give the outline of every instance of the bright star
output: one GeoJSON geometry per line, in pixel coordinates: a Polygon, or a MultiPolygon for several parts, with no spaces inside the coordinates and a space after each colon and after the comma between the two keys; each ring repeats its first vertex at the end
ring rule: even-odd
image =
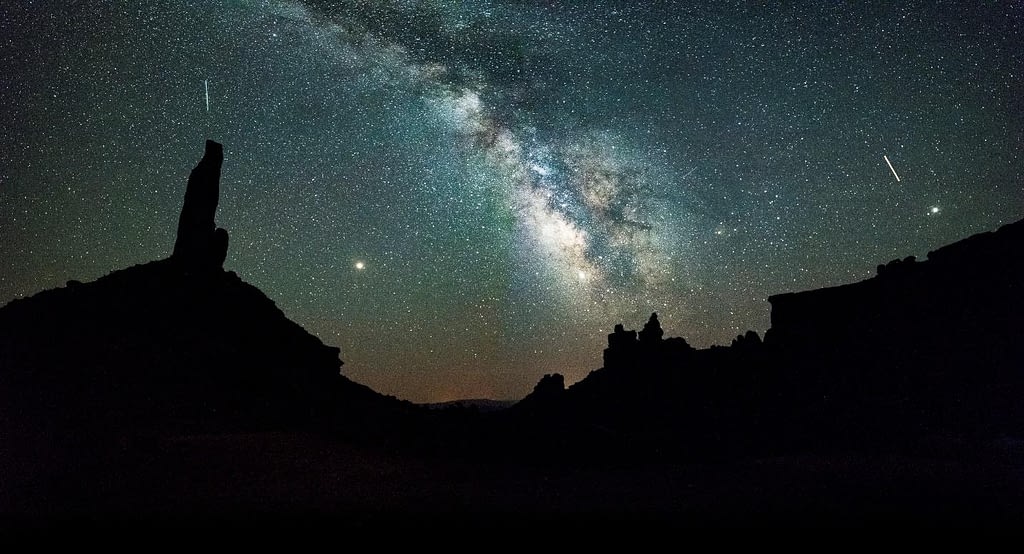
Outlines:
{"type": "Polygon", "coordinates": [[[361,261],[357,261],[355,264],[355,268],[358,270],[361,270],[365,269],[365,263],[361,261]]]}

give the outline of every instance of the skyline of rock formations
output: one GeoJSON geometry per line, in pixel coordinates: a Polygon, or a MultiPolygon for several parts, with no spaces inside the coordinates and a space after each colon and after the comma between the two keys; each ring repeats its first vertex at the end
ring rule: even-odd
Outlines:
{"type": "MultiPolygon", "coordinates": [[[[763,461],[793,460],[795,490],[822,489],[808,506],[838,506],[837,521],[847,524],[846,510],[874,515],[875,501],[843,503],[864,491],[864,477],[873,479],[888,510],[893,496],[888,474],[848,474],[850,454],[918,459],[952,451],[914,477],[945,494],[952,482],[964,506],[951,514],[1019,523],[1021,501],[1012,488],[996,495],[1007,504],[975,507],[976,489],[962,485],[961,473],[934,479],[932,467],[981,467],[977,475],[1019,475],[1019,462],[1006,462],[1006,440],[1024,436],[1024,341],[1020,341],[1024,294],[1024,221],[938,249],[923,263],[909,258],[884,265],[877,276],[856,284],[771,296],[773,326],[763,339],[751,330],[726,345],[697,350],[680,337],[667,337],[655,312],[637,332],[617,323],[604,351],[604,366],[568,387],[559,372],[544,375],[530,394],[510,407],[492,410],[456,405],[433,410],[375,392],[341,375],[339,352],[289,319],[263,292],[222,268],[228,235],[215,225],[221,147],[209,141],[204,156],[190,175],[174,251],[171,257],[115,271],[90,283],[75,282],[0,306],[0,473],[4,478],[0,515],[64,524],[70,516],[88,514],[88,522],[134,520],[141,509],[160,524],[204,516],[247,518],[254,507],[306,523],[310,512],[360,523],[370,517],[406,522],[410,513],[433,516],[438,506],[462,526],[469,517],[483,525],[547,514],[605,521],[638,514],[689,525],[712,508],[726,520],[749,518],[750,496],[759,498],[773,517],[793,499],[763,461]],[[730,474],[717,479],[694,471],[727,472],[748,463],[750,479],[738,488],[730,474]],[[595,516],[594,499],[610,490],[613,496],[595,516]],[[810,455],[826,461],[806,465],[810,455]],[[722,508],[718,493],[730,496],[722,508]]],[[[932,497],[902,501],[909,516],[934,515],[932,497]]],[[[807,522],[798,501],[787,515],[807,522]]],[[[916,495],[916,481],[902,489],[916,495]]]]}

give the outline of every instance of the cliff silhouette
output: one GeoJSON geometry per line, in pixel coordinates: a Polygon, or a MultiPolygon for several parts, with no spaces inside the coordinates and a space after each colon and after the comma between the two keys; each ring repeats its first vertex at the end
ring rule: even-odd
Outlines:
{"type": "Polygon", "coordinates": [[[532,434],[550,437],[554,450],[564,454],[583,451],[601,452],[605,456],[671,456],[689,458],[751,456],[804,450],[914,448],[937,441],[981,441],[1024,436],[1024,406],[1018,401],[1024,393],[1024,219],[932,251],[925,262],[910,257],[877,266],[877,276],[848,285],[770,296],[772,325],[763,339],[753,330],[739,336],[729,345],[696,350],[679,337],[665,339],[655,313],[638,333],[617,324],[604,352],[604,366],[565,390],[560,374],[544,376],[535,391],[512,409],[532,434]]]}

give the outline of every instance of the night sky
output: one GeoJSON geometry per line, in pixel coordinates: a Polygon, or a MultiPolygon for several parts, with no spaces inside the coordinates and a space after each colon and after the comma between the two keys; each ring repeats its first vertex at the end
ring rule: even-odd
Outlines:
{"type": "Polygon", "coordinates": [[[762,333],[769,325],[768,295],[858,281],[873,275],[877,264],[934,248],[1024,217],[1024,2],[796,2],[430,1],[18,1],[0,7],[0,302],[170,255],[187,177],[209,137],[226,146],[218,224],[232,234],[226,267],[264,291],[291,318],[342,352],[344,374],[381,392],[417,402],[479,397],[521,399],[545,373],[560,372],[572,384],[601,365],[601,351],[615,322],[637,329],[656,310],[668,336],[683,336],[696,347],[724,344],[748,328],[762,333]]]}

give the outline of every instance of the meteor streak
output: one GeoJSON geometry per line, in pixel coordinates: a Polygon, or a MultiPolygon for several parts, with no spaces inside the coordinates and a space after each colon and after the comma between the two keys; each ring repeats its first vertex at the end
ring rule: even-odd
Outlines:
{"type": "Polygon", "coordinates": [[[207,112],[211,111],[210,110],[210,101],[209,94],[208,79],[204,81],[205,99],[207,112]]]}
{"type": "Polygon", "coordinates": [[[901,180],[886,155],[882,155],[889,168],[892,172],[898,182],[902,181],[901,180]]]}

